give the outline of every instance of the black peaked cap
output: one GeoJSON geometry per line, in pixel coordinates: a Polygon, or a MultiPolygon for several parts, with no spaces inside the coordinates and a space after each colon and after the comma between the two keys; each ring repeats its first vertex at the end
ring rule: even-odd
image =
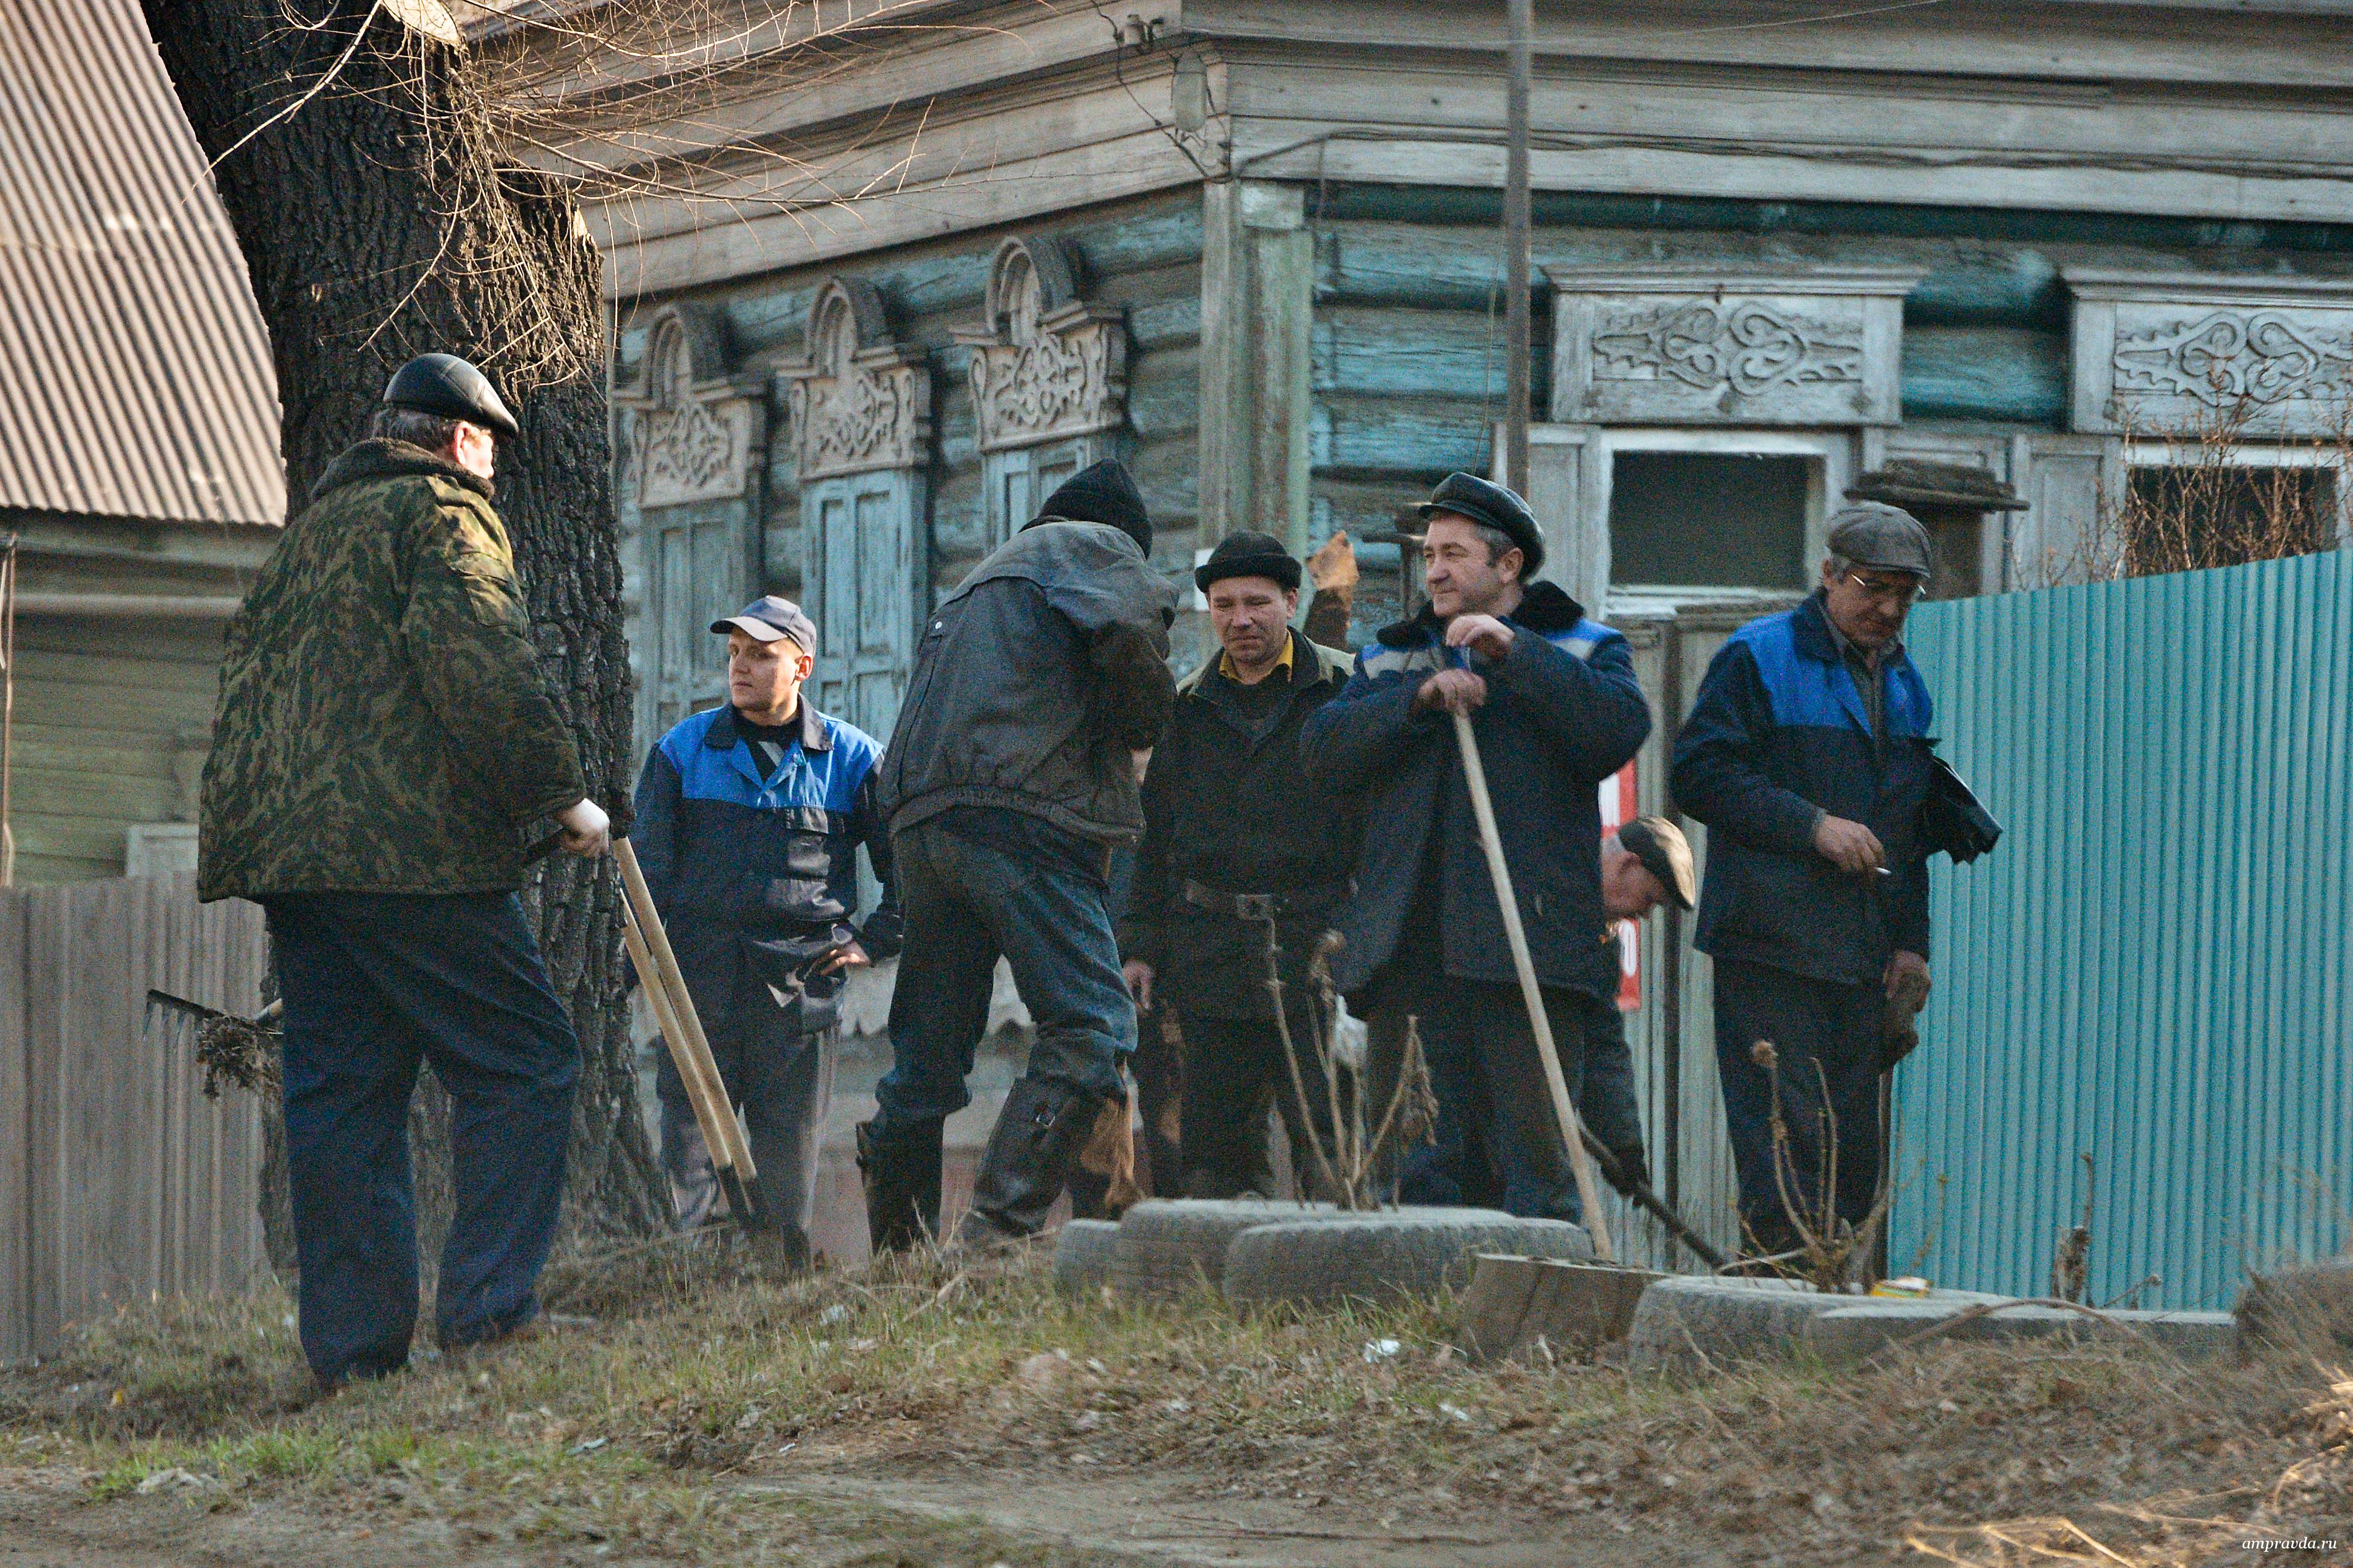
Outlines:
{"type": "Polygon", "coordinates": [[[1263,533],[1243,532],[1230,535],[1215,546],[1205,563],[1195,570],[1196,587],[1205,593],[1218,581],[1237,577],[1252,576],[1270,578],[1285,590],[1297,590],[1303,577],[1301,565],[1275,537],[1263,533]]]}
{"type": "Polygon", "coordinates": [[[484,374],[471,363],[448,353],[434,353],[414,358],[395,373],[381,399],[381,404],[480,425],[511,439],[520,434],[518,422],[484,374]]]}
{"type": "Polygon", "coordinates": [[[1152,551],[1153,530],[1142,496],[1125,468],[1114,459],[1103,459],[1081,471],[1048,497],[1033,523],[1056,520],[1093,521],[1118,528],[1135,541],[1147,558],[1152,551]]]}
{"type": "Polygon", "coordinates": [[[1524,582],[1535,578],[1546,556],[1542,531],[1526,502],[1510,489],[1461,471],[1451,474],[1435,488],[1428,500],[1416,506],[1417,512],[1425,520],[1442,513],[1454,514],[1502,531],[1523,552],[1525,562],[1520,579],[1524,582]]]}

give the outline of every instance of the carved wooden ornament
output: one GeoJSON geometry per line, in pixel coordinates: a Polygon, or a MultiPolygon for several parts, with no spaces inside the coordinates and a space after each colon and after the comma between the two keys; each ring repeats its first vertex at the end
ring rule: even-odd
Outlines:
{"type": "Polygon", "coordinates": [[[2116,273],[2068,268],[2062,274],[2073,295],[2073,422],[2077,429],[2172,437],[2230,424],[2250,434],[2335,437],[2353,423],[2353,281],[2116,273]]]}
{"type": "Polygon", "coordinates": [[[1546,269],[1556,290],[1554,419],[1604,424],[1873,425],[1898,420],[1901,300],[1918,274],[1849,269],[1806,271],[1771,278],[1546,269]]]}
{"type": "Polygon", "coordinates": [[[811,304],[805,337],[807,358],[778,372],[787,395],[798,475],[802,481],[853,473],[922,467],[927,462],[931,424],[931,376],[921,352],[889,341],[882,303],[873,286],[862,279],[836,277],[826,283],[811,304]]]}
{"type": "Polygon", "coordinates": [[[1126,330],[1118,309],[1089,305],[1076,296],[1075,272],[1068,255],[1056,242],[1014,237],[1003,241],[992,261],[983,325],[955,331],[956,341],[971,349],[970,377],[982,451],[1026,447],[1119,426],[1124,419],[1126,330]]]}
{"type": "Polygon", "coordinates": [[[614,400],[633,414],[628,431],[639,506],[655,508],[745,495],[754,452],[765,439],[765,409],[754,386],[744,385],[729,375],[723,328],[716,313],[703,307],[670,305],[658,312],[649,330],[641,387],[614,400]]]}

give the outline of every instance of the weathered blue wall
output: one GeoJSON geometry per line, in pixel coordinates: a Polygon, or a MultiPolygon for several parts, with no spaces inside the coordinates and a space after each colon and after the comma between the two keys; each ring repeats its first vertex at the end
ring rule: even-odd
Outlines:
{"type": "Polygon", "coordinates": [[[1994,854],[1964,868],[1934,863],[1935,988],[1919,1049],[1895,1075],[1900,1186],[1889,1237],[1893,1269],[1921,1268],[1940,1285],[2042,1295],[2058,1231],[2078,1221],[2085,1191],[2080,1154],[2093,1154],[2091,1296],[2107,1300],[2155,1274],[2157,1302],[2227,1307],[2246,1268],[2342,1248],[2353,1216],[2353,947],[2347,913],[2353,889],[2353,561],[2341,552],[2244,567],[1926,605],[1906,636],[1935,694],[1945,752],[2009,830],[1994,854]]]}
{"type": "MultiPolygon", "coordinates": [[[[1128,458],[1157,526],[1156,553],[1175,569],[1190,562],[1198,508],[1198,407],[1201,226],[1199,195],[1190,192],[1099,207],[1018,226],[1024,236],[1056,236],[1073,245],[1082,260],[1081,289],[1091,301],[1125,308],[1128,331],[1128,458]]],[[[731,282],[688,297],[723,304],[742,367],[766,370],[800,358],[808,304],[826,279],[838,273],[863,277],[881,291],[893,336],[927,353],[933,369],[935,458],[932,469],[931,579],[935,594],[951,588],[980,556],[985,533],[980,464],[967,373],[968,352],[953,342],[953,329],[979,323],[990,258],[1006,231],[990,231],[731,282]]],[[[765,552],[769,589],[797,594],[802,548],[792,449],[781,398],[772,405],[765,552]]],[[[622,380],[633,378],[643,332],[626,329],[621,339],[622,380]]]]}
{"type": "MultiPolygon", "coordinates": [[[[2059,268],[2073,261],[2191,272],[2295,268],[2298,258],[2353,256],[2353,229],[1965,209],[1538,195],[1533,247],[1538,268],[1713,263],[1730,270],[1799,270],[1810,262],[1918,267],[1923,276],[1905,301],[1901,411],[1908,426],[2060,429],[2067,404],[2067,306],[2059,268]]],[[[1349,185],[1308,192],[1306,215],[1316,243],[1315,354],[1314,367],[1312,533],[1389,529],[1399,506],[1453,468],[1484,471],[1504,395],[1500,206],[1493,191],[1349,185]]],[[[1540,278],[1535,377],[1539,420],[1550,382],[1548,298],[1540,278]]]]}

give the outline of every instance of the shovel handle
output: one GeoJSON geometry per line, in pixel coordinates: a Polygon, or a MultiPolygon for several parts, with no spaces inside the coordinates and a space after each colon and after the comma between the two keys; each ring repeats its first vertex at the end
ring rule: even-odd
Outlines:
{"type": "Polygon", "coordinates": [[[1599,1187],[1583,1142],[1589,1136],[1568,1094],[1502,845],[1478,744],[1469,714],[1458,711],[1451,716],[1475,818],[1558,1126],[1577,1184],[1585,1225],[1600,1261],[1615,1262],[1615,1254],[1599,1198],[1599,1187]]]}
{"type": "Polygon", "coordinates": [[[616,837],[613,845],[636,934],[652,973],[639,969],[651,998],[657,992],[665,994],[679,1030],[676,1037],[665,1033],[673,1058],[691,1089],[699,1079],[713,1113],[702,1129],[715,1166],[724,1164],[747,1184],[757,1176],[754,1162],[736,1121],[691,994],[686,986],[629,839],[616,837]]]}

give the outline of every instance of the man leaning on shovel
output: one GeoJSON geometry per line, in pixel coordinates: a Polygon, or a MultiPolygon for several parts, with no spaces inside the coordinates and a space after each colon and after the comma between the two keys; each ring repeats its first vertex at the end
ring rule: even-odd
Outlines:
{"type": "Polygon", "coordinates": [[[1397,1036],[1406,1015],[1416,1017],[1440,1107],[1438,1145],[1409,1156],[1399,1194],[1411,1202],[1459,1203],[1488,1184],[1468,1163],[1482,1145],[1513,1214],[1583,1218],[1474,815],[1451,717],[1467,714],[1482,756],[1504,851],[1571,1099],[1577,1098],[1588,1037],[1616,1033],[1617,955],[1605,920],[1598,785],[1633,756],[1651,727],[1627,642],[1549,583],[1527,581],[1543,563],[1542,533],[1524,500],[1508,489],[1466,474],[1451,475],[1420,507],[1429,605],[1414,618],[1385,628],[1360,656],[1346,689],[1311,717],[1302,738],[1308,766],[1329,787],[1369,795],[1356,893],[1338,922],[1345,945],[1334,962],[1334,981],[1380,1035],[1397,1036]]]}
{"type": "Polygon", "coordinates": [[[497,444],[519,434],[515,419],[480,370],[448,354],[427,354],[395,374],[367,438],[336,458],[278,542],[230,627],[200,810],[200,896],[251,898],[266,907],[283,997],[284,1103],[304,1352],[322,1386],[386,1374],[406,1364],[419,1290],[406,1123],[418,1065],[428,1060],[451,1098],[455,1212],[438,1276],[438,1339],[445,1350],[513,1334],[536,1316],[535,1285],[557,1222],[579,1046],[515,895],[524,868],[522,829],[553,816],[575,855],[607,852],[607,815],[587,797],[575,746],[543,679],[504,528],[491,502],[497,444]]]}

